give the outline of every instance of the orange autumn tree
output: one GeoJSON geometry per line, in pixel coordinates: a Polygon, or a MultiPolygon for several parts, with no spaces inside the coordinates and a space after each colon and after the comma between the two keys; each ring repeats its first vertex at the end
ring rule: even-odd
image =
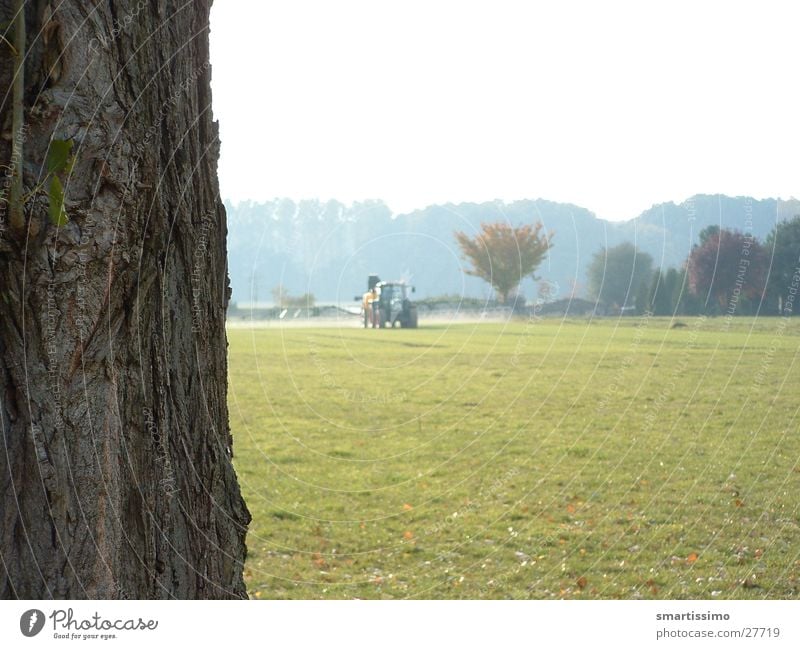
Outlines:
{"type": "Polygon", "coordinates": [[[472,237],[460,231],[454,233],[464,259],[472,265],[466,272],[487,281],[496,291],[501,302],[505,304],[525,277],[532,275],[552,246],[553,233],[544,233],[540,222],[515,227],[503,222],[482,223],[479,233],[472,237]]]}

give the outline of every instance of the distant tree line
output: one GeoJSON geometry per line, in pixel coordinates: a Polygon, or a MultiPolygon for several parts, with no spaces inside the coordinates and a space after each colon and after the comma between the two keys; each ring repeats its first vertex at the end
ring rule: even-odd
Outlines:
{"type": "Polygon", "coordinates": [[[311,293],[307,293],[297,296],[291,295],[288,291],[282,284],[277,284],[271,291],[275,306],[281,309],[286,308],[305,308],[310,309],[314,307],[316,302],[315,296],[311,293]]]}
{"type": "Polygon", "coordinates": [[[589,293],[593,299],[615,308],[656,315],[744,315],[781,313],[792,315],[798,311],[795,302],[800,282],[800,215],[776,225],[763,243],[751,234],[711,225],[700,232],[699,239],[680,268],[654,269],[652,257],[629,242],[603,249],[594,255],[588,269],[589,293]]]}
{"type": "MultiPolygon", "coordinates": [[[[517,304],[521,295],[548,302],[588,296],[587,270],[593,254],[604,244],[609,248],[628,240],[653,257],[655,267],[681,269],[699,232],[708,225],[750,231],[763,243],[776,222],[800,214],[800,200],[757,199],[716,195],[696,195],[681,203],[660,203],[628,221],[608,221],[579,206],[542,200],[497,201],[435,205],[399,215],[381,201],[364,201],[348,205],[335,201],[292,201],[280,198],[264,203],[228,204],[228,264],[233,301],[240,303],[272,302],[269,289],[280,282],[294,295],[313,292],[318,302],[350,302],[369,274],[377,272],[383,279],[408,279],[417,285],[416,299],[450,292],[487,300],[501,299],[499,292],[480,278],[467,274],[453,232],[462,230],[474,238],[484,222],[502,221],[512,226],[542,222],[544,231],[556,230],[554,243],[535,272],[551,287],[549,294],[537,296],[537,280],[526,274],[510,299],[517,304]]],[[[521,258],[513,266],[515,280],[525,271],[521,258]]]]}

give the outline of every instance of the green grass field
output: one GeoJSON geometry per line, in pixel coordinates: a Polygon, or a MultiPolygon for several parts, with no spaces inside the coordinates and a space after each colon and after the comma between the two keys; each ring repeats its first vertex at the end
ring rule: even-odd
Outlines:
{"type": "Polygon", "coordinates": [[[681,319],[684,326],[672,327],[667,319],[625,318],[590,322],[547,320],[475,325],[422,324],[419,330],[365,330],[350,328],[230,330],[230,406],[236,469],[252,516],[245,576],[251,598],[795,598],[800,590],[800,439],[798,432],[800,319],[681,319]]]}

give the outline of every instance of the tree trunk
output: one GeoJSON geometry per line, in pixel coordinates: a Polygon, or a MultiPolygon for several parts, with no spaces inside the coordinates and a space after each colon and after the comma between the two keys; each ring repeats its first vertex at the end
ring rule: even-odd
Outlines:
{"type": "MultiPolygon", "coordinates": [[[[233,472],[228,421],[225,313],[228,297],[225,213],[217,192],[218,128],[212,120],[208,39],[209,0],[58,0],[26,0],[25,113],[22,133],[14,133],[10,93],[2,95],[0,162],[9,166],[15,136],[24,139],[25,222],[22,229],[9,225],[6,202],[0,201],[0,420],[4,446],[0,461],[0,598],[245,598],[242,576],[245,531],[250,518],[233,472]],[[47,157],[51,141],[72,143],[74,166],[57,173],[63,182],[67,223],[49,215],[47,157]]],[[[11,88],[13,52],[4,41],[0,45],[0,89],[11,88]]],[[[0,0],[1,23],[13,18],[12,0],[0,0]]],[[[8,168],[0,170],[0,188],[4,186],[8,168]]]]}

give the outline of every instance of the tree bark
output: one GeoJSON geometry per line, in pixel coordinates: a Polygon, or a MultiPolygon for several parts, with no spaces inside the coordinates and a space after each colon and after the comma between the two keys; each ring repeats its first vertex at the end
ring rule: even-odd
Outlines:
{"type": "MultiPolygon", "coordinates": [[[[14,133],[10,90],[14,61],[7,43],[0,43],[0,162],[9,166],[14,138],[24,138],[25,228],[10,227],[6,200],[0,202],[0,421],[4,447],[0,457],[0,598],[245,598],[242,576],[246,529],[250,519],[234,473],[228,420],[225,312],[229,295],[226,265],[226,220],[217,185],[218,130],[211,111],[208,23],[210,0],[117,0],[27,0],[26,7],[25,107],[23,131],[14,133]],[[48,214],[46,159],[51,141],[72,141],[74,168],[62,175],[68,224],[57,226],[48,214]]],[[[13,17],[11,0],[0,0],[1,23],[13,17]]],[[[9,170],[0,169],[0,187],[9,170]]]]}

